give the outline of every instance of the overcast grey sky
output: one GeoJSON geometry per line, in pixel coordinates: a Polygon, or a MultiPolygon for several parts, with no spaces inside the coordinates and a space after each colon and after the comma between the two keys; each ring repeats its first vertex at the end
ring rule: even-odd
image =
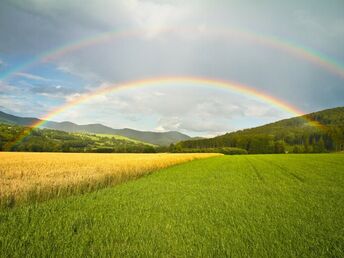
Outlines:
{"type": "MultiPolygon", "coordinates": [[[[233,32],[244,31],[255,37],[259,35],[270,39],[275,38],[317,51],[336,63],[338,69],[344,70],[344,1],[181,1],[97,0],[87,1],[47,0],[7,1],[1,0],[0,5],[0,109],[15,114],[40,117],[71,99],[106,85],[164,76],[199,76],[241,83],[280,99],[306,112],[344,105],[344,78],[317,64],[301,57],[233,32]],[[88,38],[92,38],[111,31],[120,33],[139,31],[122,37],[117,37],[80,48],[45,62],[38,62],[29,67],[21,66],[45,52],[88,38]]],[[[213,135],[237,129],[259,125],[293,115],[258,99],[224,90],[192,86],[185,84],[166,87],[150,87],[123,91],[99,97],[59,114],[54,120],[67,120],[79,123],[99,122],[116,128],[129,127],[144,130],[177,130],[194,135],[213,135]]]]}

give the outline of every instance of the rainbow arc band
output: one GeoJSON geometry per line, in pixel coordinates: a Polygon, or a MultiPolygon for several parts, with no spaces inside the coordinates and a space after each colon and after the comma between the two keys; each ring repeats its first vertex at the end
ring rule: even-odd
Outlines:
{"type": "Polygon", "coordinates": [[[47,122],[59,114],[69,109],[77,106],[99,96],[130,89],[141,88],[146,87],[169,86],[178,84],[194,86],[202,86],[219,88],[228,90],[242,95],[251,97],[289,113],[294,116],[302,116],[311,125],[319,128],[324,129],[323,125],[304,116],[304,113],[297,108],[277,98],[271,96],[261,91],[258,91],[252,87],[234,82],[201,77],[162,77],[158,78],[147,79],[135,81],[98,88],[97,90],[90,92],[72,100],[58,107],[43,117],[42,117],[40,121],[32,125],[26,129],[12,142],[5,146],[5,148],[10,148],[19,143],[29,135],[33,129],[43,126],[47,122]]]}
{"type": "Polygon", "coordinates": [[[269,35],[261,34],[251,31],[239,28],[233,28],[227,27],[223,28],[217,27],[190,27],[178,28],[168,27],[160,28],[136,29],[120,31],[116,30],[99,34],[79,40],[54,48],[42,53],[27,61],[7,70],[0,74],[0,80],[6,80],[17,74],[18,72],[27,70],[32,66],[41,62],[49,62],[67,54],[85,48],[100,44],[103,44],[115,40],[126,39],[124,38],[139,36],[145,36],[149,40],[151,36],[148,32],[154,35],[154,33],[185,33],[191,35],[212,35],[220,37],[224,40],[235,37],[252,42],[257,45],[261,45],[279,50],[307,61],[344,79],[344,65],[330,57],[313,49],[292,42],[288,40],[269,35]]]}

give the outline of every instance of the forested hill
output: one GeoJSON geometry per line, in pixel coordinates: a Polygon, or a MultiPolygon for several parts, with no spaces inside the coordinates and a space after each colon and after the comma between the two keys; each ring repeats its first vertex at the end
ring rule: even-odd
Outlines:
{"type": "Polygon", "coordinates": [[[344,148],[344,107],[338,107],[308,114],[304,116],[282,120],[277,122],[254,128],[234,132],[208,139],[183,141],[173,148],[178,149],[193,149],[206,148],[229,147],[233,147],[245,149],[250,153],[272,153],[293,152],[297,153],[302,152],[315,152],[342,151],[344,148]],[[321,128],[313,126],[309,123],[309,119],[316,121],[323,125],[321,128]]]}
{"type": "MultiPolygon", "coordinates": [[[[118,135],[155,145],[168,146],[169,144],[191,139],[189,136],[176,131],[163,132],[140,131],[127,128],[121,129],[116,129],[100,124],[94,124],[80,125],[70,122],[60,122],[48,121],[44,124],[44,128],[54,129],[67,132],[82,132],[98,134],[105,134],[118,135]]],[[[43,120],[35,118],[20,117],[16,116],[0,111],[0,123],[12,124],[24,126],[29,126],[43,120]]]]}
{"type": "Polygon", "coordinates": [[[46,152],[96,152],[133,153],[156,152],[156,146],[133,140],[122,136],[101,134],[77,133],[71,133],[49,129],[33,129],[30,134],[19,141],[18,140],[24,131],[28,131],[30,128],[17,125],[0,123],[0,151],[23,151],[46,152]]]}

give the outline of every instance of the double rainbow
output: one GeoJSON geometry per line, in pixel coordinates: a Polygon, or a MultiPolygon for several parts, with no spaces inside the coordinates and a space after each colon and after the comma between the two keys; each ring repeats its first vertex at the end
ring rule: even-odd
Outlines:
{"type": "MultiPolygon", "coordinates": [[[[253,97],[287,112],[295,116],[302,116],[304,113],[297,108],[281,100],[248,86],[238,83],[229,81],[197,77],[170,77],[168,78],[160,78],[148,79],[130,82],[98,89],[83,95],[55,109],[43,117],[42,120],[33,125],[22,133],[11,145],[11,146],[21,141],[35,128],[44,126],[45,120],[49,120],[66,110],[100,95],[106,94],[130,88],[135,88],[159,85],[168,85],[172,83],[181,83],[195,85],[200,85],[219,88],[223,88],[245,95],[253,97]]],[[[157,28],[156,31],[160,33],[178,32],[195,33],[202,33],[205,35],[214,35],[226,39],[229,37],[236,37],[261,45],[280,50],[287,53],[312,63],[344,79],[344,67],[343,65],[313,49],[308,48],[277,37],[255,33],[244,29],[226,28],[192,28],[157,28]]],[[[49,50],[19,65],[0,74],[0,80],[5,80],[15,75],[20,71],[26,70],[38,63],[51,61],[74,51],[95,45],[125,38],[145,35],[148,30],[134,30],[118,31],[116,30],[79,40],[63,46],[49,50]]],[[[305,117],[310,124],[321,128],[324,127],[317,122],[305,117]]]]}

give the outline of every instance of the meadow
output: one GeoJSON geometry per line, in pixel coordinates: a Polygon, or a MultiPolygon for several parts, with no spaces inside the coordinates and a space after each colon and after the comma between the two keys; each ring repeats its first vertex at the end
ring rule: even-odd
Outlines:
{"type": "Polygon", "coordinates": [[[215,156],[220,154],[88,154],[66,153],[30,153],[0,152],[0,205],[3,207],[12,207],[18,203],[33,202],[45,200],[56,197],[68,196],[72,194],[88,192],[112,185],[131,179],[137,178],[143,175],[159,169],[200,158],[205,158],[215,156]]]}
{"type": "Polygon", "coordinates": [[[39,203],[0,210],[0,257],[83,257],[87,256],[100,257],[344,257],[344,156],[340,154],[301,154],[299,155],[259,155],[223,156],[197,160],[163,169],[136,180],[128,181],[116,186],[89,193],[54,199],[39,203]]]}

